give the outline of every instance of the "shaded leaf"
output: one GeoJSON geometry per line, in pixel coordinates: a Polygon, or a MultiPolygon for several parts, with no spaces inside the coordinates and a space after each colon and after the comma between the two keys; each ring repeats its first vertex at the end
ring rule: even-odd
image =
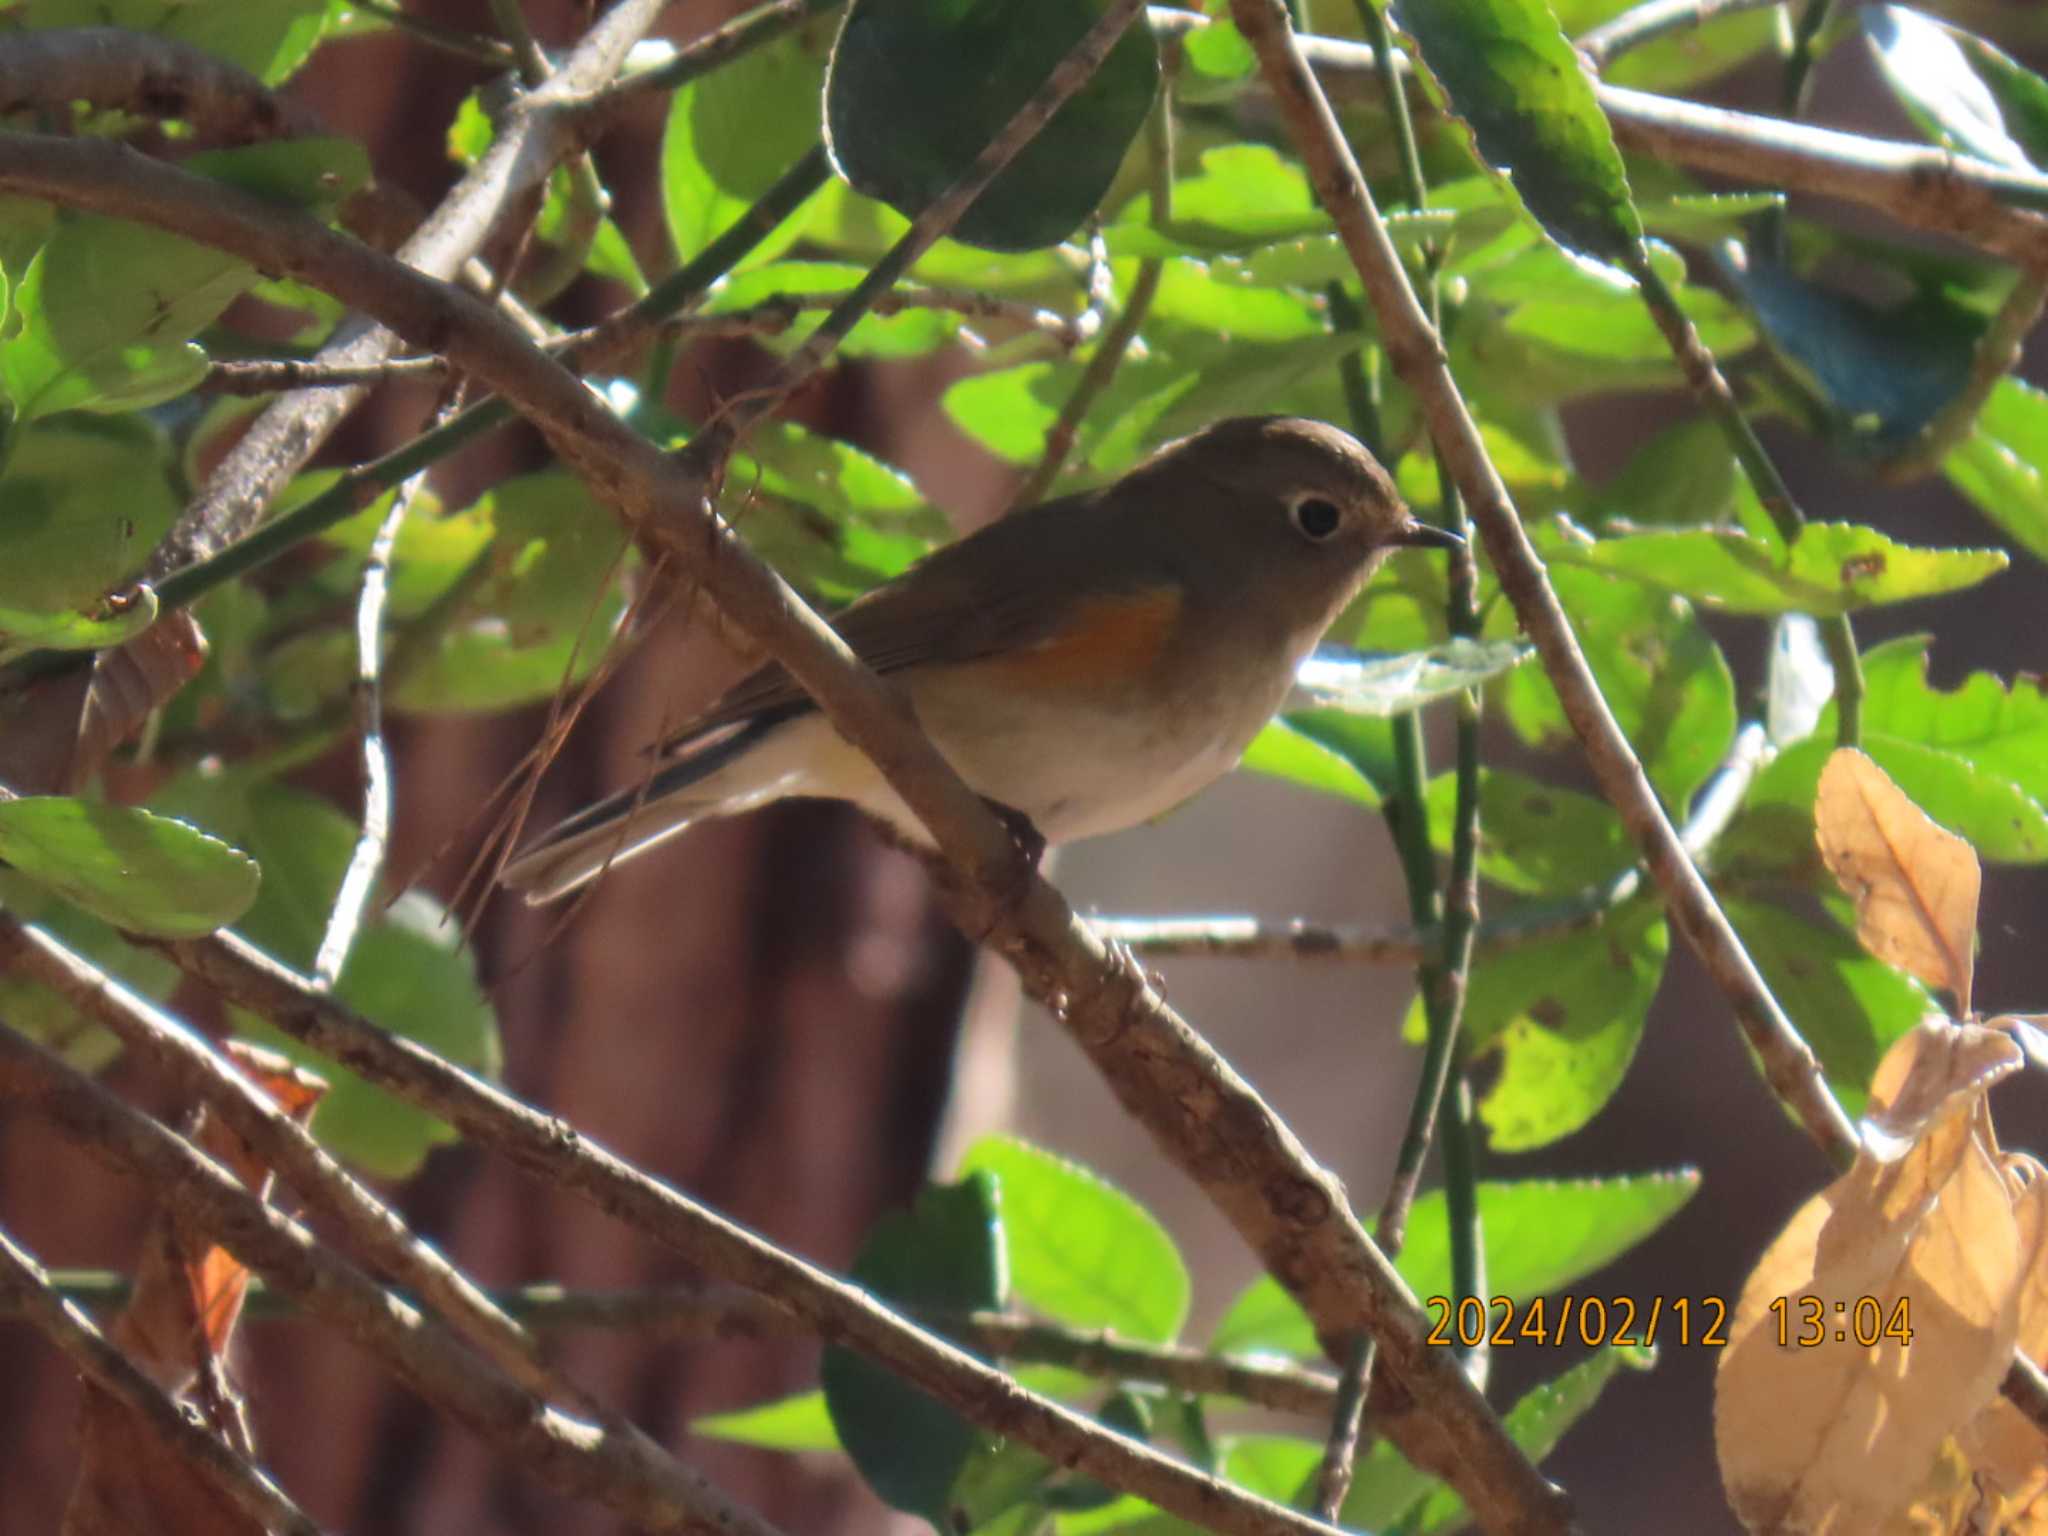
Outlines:
{"type": "MultiPolygon", "coordinates": [[[[1508,889],[1533,894],[1574,894],[1602,885],[1634,862],[1633,847],[1618,817],[1605,802],[1579,792],[1559,789],[1507,770],[1482,768],[1480,780],[1480,876],[1508,889]]],[[[1447,772],[1432,779],[1425,795],[1432,843],[1441,854],[1450,850],[1456,807],[1456,774],[1447,772]]]]}
{"type": "Polygon", "coordinates": [[[1333,794],[1371,808],[1379,807],[1383,793],[1374,768],[1363,767],[1357,757],[1333,747],[1318,715],[1301,714],[1269,723],[1252,742],[1238,765],[1240,769],[1284,779],[1322,793],[1333,794]]]}
{"type": "MultiPolygon", "coordinates": [[[[969,7],[938,0],[855,0],[833,50],[825,94],[828,143],[840,173],[855,187],[913,217],[952,187],[1103,11],[1101,0],[989,0],[969,7]]],[[[1096,208],[1150,108],[1158,77],[1157,49],[1149,29],[1140,23],[1127,29],[1098,70],[967,210],[952,232],[959,241],[1005,251],[1028,250],[1061,242],[1096,208]]]]}
{"type": "MultiPolygon", "coordinates": [[[[981,1443],[979,1433],[947,1409],[874,1362],[841,1347],[827,1347],[822,1367],[823,1389],[837,1436],[871,1488],[893,1507],[925,1517],[941,1530],[951,1529],[953,1487],[981,1443]]],[[[853,1267],[853,1279],[882,1298],[905,1306],[967,1311],[1000,1307],[1005,1299],[1004,1257],[998,1235],[997,1180],[977,1173],[957,1185],[924,1189],[912,1211],[887,1214],[873,1227],[853,1267]]]]}

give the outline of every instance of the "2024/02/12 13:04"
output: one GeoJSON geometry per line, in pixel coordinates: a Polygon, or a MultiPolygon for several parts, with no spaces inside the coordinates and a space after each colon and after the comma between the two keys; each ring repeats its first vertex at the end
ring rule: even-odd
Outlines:
{"type": "Polygon", "coordinates": [[[1769,1305],[1780,1347],[1814,1347],[1826,1342],[1849,1343],[1868,1349],[1888,1339],[1910,1347],[1913,1332],[1910,1322],[1910,1297],[1901,1296],[1889,1305],[1874,1296],[1860,1296],[1852,1302],[1809,1295],[1775,1298],[1769,1305]]]}

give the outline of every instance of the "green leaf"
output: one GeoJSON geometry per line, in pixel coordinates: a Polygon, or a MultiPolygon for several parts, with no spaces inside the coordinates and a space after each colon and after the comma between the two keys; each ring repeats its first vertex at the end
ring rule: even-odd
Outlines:
{"type": "Polygon", "coordinates": [[[1950,27],[1950,33],[1977,74],[1996,99],[2002,126],[2022,148],[2027,161],[2036,167],[2048,165],[2048,81],[1975,34],[1950,27]]]}
{"type": "MultiPolygon", "coordinates": [[[[1988,860],[2031,863],[2044,857],[2044,801],[2048,801],[2048,700],[2031,677],[2008,686],[1988,673],[1973,674],[1954,690],[1936,690],[1928,680],[1928,637],[1906,636],[1871,649],[1863,658],[1866,683],[1864,747],[1929,815],[1966,837],[1988,860]]],[[[1759,775],[1741,815],[1723,839],[1721,860],[1735,868],[1809,874],[1816,870],[1811,810],[1821,768],[1835,736],[1836,709],[1831,703],[1816,721],[1814,738],[1782,754],[1759,775]]]]}
{"type": "MultiPolygon", "coordinates": [[[[725,281],[697,312],[706,315],[733,313],[780,299],[849,292],[866,274],[866,268],[850,263],[786,260],[756,266],[725,281]]],[[[939,309],[907,308],[894,315],[865,314],[839,344],[839,355],[901,358],[926,355],[958,339],[965,317],[939,309]]],[[[788,328],[761,338],[762,344],[779,352],[791,352],[812,334],[826,313],[822,310],[795,311],[788,328]]]]}
{"type": "Polygon", "coordinates": [[[1153,1217],[1127,1195],[1080,1166],[1015,1138],[987,1137],[970,1148],[961,1164],[962,1177],[979,1172],[994,1175],[1000,1187],[999,1207],[1012,1287],[1017,1298],[1064,1326],[1084,1330],[1108,1329],[1125,1338],[1154,1343],[1172,1342],[1186,1318],[1192,1286],[1177,1247],[1153,1217]]]}
{"type": "MultiPolygon", "coordinates": [[[[1504,1417],[1504,1427],[1533,1463],[1541,1464],[1565,1434],[1591,1410],[1620,1368],[1646,1371],[1655,1364],[1655,1350],[1638,1347],[1607,1347],[1596,1352],[1554,1380],[1523,1395],[1504,1417]]],[[[1430,1536],[1463,1528],[1471,1519],[1460,1497],[1440,1486],[1405,1524],[1419,1536],[1430,1536]]]]}
{"type": "Polygon", "coordinates": [[[111,595],[88,612],[37,613],[0,607],[0,658],[7,658],[35,650],[92,651],[123,644],[149,627],[157,618],[158,604],[154,591],[143,585],[128,593],[111,595]]]}
{"type": "MultiPolygon", "coordinates": [[[[1667,927],[1654,907],[1633,904],[1614,913],[1602,927],[1518,946],[1486,959],[1471,974],[1464,1023],[1470,1051],[1498,1056],[1499,1074],[1481,1098],[1480,1111],[1495,1152],[1523,1151],[1550,1144],[1585,1125],[1618,1089],[1641,1035],[1670,947],[1667,927]]],[[[1409,1039],[1422,1039],[1423,1017],[1419,998],[1411,1008],[1405,1027],[1409,1039]]]]}
{"type": "MultiPolygon", "coordinates": [[[[2048,861],[2048,814],[2037,799],[1993,767],[1982,767],[1959,754],[1866,729],[1863,748],[1931,818],[1965,838],[1988,862],[2033,863],[2048,861]]],[[[1723,840],[1729,858],[1746,867],[1806,871],[1814,868],[1812,810],[1822,768],[1834,745],[1832,721],[1825,715],[1814,737],[1781,754],[1757,777],[1743,815],[1723,840]]]]}
{"type": "MultiPolygon", "coordinates": [[[[160,1001],[169,997],[182,979],[182,972],[163,954],[127,943],[111,926],[52,895],[32,880],[0,868],[0,906],[21,921],[35,924],[103,973],[114,977],[139,994],[160,1001]]],[[[123,1046],[120,1039],[53,989],[19,974],[0,975],[0,1020],[57,1053],[79,1070],[95,1073],[118,1057],[123,1046]]]]}
{"type": "Polygon", "coordinates": [[[1434,0],[1430,4],[1404,7],[1399,17],[1458,116],[1471,128],[1482,165],[1506,169],[1525,205],[1560,245],[1596,259],[1624,265],[1635,255],[1642,232],[1610,127],[1595,98],[1590,76],[1544,0],[1434,0]]]}
{"type": "Polygon", "coordinates": [[[1149,191],[1131,199],[1104,233],[1113,255],[1221,254],[1247,252],[1276,242],[1326,234],[1328,222],[1300,165],[1266,144],[1244,143],[1207,148],[1200,153],[1198,174],[1175,180],[1167,247],[1156,247],[1140,235],[1154,235],[1149,191]]]}
{"type": "Polygon", "coordinates": [[[1889,4],[1860,7],[1856,18],[1884,77],[1917,126],[1937,145],[1996,163],[2025,169],[2030,167],[2026,153],[2007,133],[1996,98],[1968,60],[1950,29],[1917,12],[1889,4]]]}
{"type": "Polygon", "coordinates": [[[2016,378],[2005,377],[1994,386],[1968,436],[1946,455],[1942,468],[1950,483],[1999,529],[2039,559],[2048,560],[2048,479],[2044,479],[2043,455],[2048,452],[2048,394],[2016,378]]]}
{"type": "Polygon", "coordinates": [[[303,791],[231,770],[213,774],[189,772],[166,783],[152,799],[154,809],[190,822],[248,852],[262,868],[262,884],[255,903],[236,923],[237,931],[287,965],[302,969],[310,966],[320,944],[334,896],[355,844],[358,829],[331,804],[303,791]]]}
{"type": "MultiPolygon", "coordinates": [[[[184,343],[213,321],[255,280],[255,269],[218,250],[122,220],[81,215],[62,220],[25,274],[14,298],[23,326],[0,352],[0,382],[22,416],[32,419],[64,409],[135,410],[182,393],[204,372],[204,357],[184,343]]],[[[369,167],[361,147],[341,140],[320,139],[259,145],[193,156],[188,168],[288,207],[327,209],[366,179],[369,167]]]]}
{"type": "Polygon", "coordinates": [[[1571,530],[1544,540],[1548,559],[1623,575],[1725,612],[1766,615],[1800,611],[1825,618],[1871,606],[1961,591],[2002,572],[2011,562],[2001,550],[1906,547],[1867,525],[1819,522],[1807,524],[1783,555],[1758,538],[1736,531],[1700,529],[1658,530],[1594,541],[1571,530]]]}
{"type": "MultiPolygon", "coordinates": [[[[925,1517],[941,1530],[951,1529],[952,1489],[982,1441],[977,1431],[930,1398],[880,1366],[845,1348],[827,1348],[822,1367],[823,1389],[837,1435],[870,1487],[890,1506],[925,1517]]],[[[978,1173],[953,1186],[926,1188],[912,1211],[887,1214],[874,1226],[852,1269],[853,1279],[881,1298],[902,1305],[960,1312],[1001,1307],[1006,1288],[997,1212],[997,1180],[978,1173]]]]}
{"type": "Polygon", "coordinates": [[[1376,810],[1383,796],[1376,782],[1346,757],[1311,735],[1313,716],[1299,715],[1269,723],[1253,740],[1238,765],[1240,769],[1282,779],[1322,793],[1332,794],[1376,810]]]}
{"type": "MultiPolygon", "coordinates": [[[[1603,71],[1603,80],[1641,90],[1676,93],[1712,80],[1749,59],[1780,46],[1777,15],[1773,12],[1720,9],[1702,15],[1700,24],[1630,50],[1603,71]]],[[[1566,34],[1575,38],[1635,6],[1636,0],[1552,0],[1552,8],[1566,34]]]]}
{"type": "Polygon", "coordinates": [[[490,571],[389,692],[390,701],[399,708],[432,712],[498,710],[544,698],[585,677],[601,662],[627,607],[622,582],[638,564],[613,522],[596,507],[582,483],[565,471],[551,470],[500,482],[471,510],[495,526],[490,571]]]}
{"type": "MultiPolygon", "coordinates": [[[[1479,866],[1481,877],[1508,889],[1533,894],[1570,894],[1603,885],[1634,862],[1633,848],[1619,819],[1605,802],[1581,793],[1555,788],[1504,769],[1480,770],[1480,823],[1483,830],[1479,866]]],[[[1435,776],[1426,789],[1426,804],[1432,843],[1441,854],[1450,851],[1458,792],[1454,772],[1435,776]]]]}
{"type": "Polygon", "coordinates": [[[1331,646],[1319,647],[1298,669],[1294,688],[1285,707],[1290,711],[1326,708],[1383,718],[1404,714],[1502,675],[1534,654],[1531,646],[1519,641],[1482,641],[1459,637],[1426,650],[1392,655],[1371,655],[1331,646]]]}
{"type": "Polygon", "coordinates": [[[24,876],[117,928],[158,937],[183,938],[207,934],[239,918],[257,897],[260,875],[256,862],[233,847],[181,821],[133,808],[60,796],[30,796],[0,802],[0,859],[24,876]]]}
{"type": "MultiPolygon", "coordinates": [[[[1735,737],[1736,711],[1733,678],[1720,649],[1689,607],[1649,587],[1563,566],[1565,552],[1544,551],[1556,563],[1550,575],[1601,690],[1668,806],[1683,807],[1721,760],[1735,737]]],[[[1546,671],[1531,667],[1511,672],[1499,687],[1507,715],[1522,739],[1539,746],[1562,747],[1577,742],[1546,671]]],[[[1602,540],[1598,549],[1633,540],[1602,540]]]]}
{"type": "MultiPolygon", "coordinates": [[[[501,1069],[501,1046],[495,1014],[477,981],[472,955],[462,945],[461,925],[438,903],[418,891],[406,893],[357,937],[335,991],[338,998],[370,1020],[473,1072],[495,1078],[501,1069]]],[[[235,1010],[237,1029],[319,1072],[331,1084],[314,1113],[312,1132],[334,1155],[376,1177],[399,1180],[416,1173],[433,1147],[460,1139],[454,1127],[398,1099],[248,1013],[235,1010]]]]}
{"type": "MultiPolygon", "coordinates": [[[[1599,1270],[1653,1235],[1691,1199],[1701,1180],[1694,1169],[1673,1172],[1571,1180],[1485,1181],[1477,1186],[1478,1209],[1488,1248],[1488,1290],[1521,1303],[1556,1292],[1599,1270]]],[[[1296,1303],[1268,1276],[1261,1276],[1238,1297],[1217,1327],[1209,1346],[1212,1352],[1238,1354],[1270,1352],[1308,1360],[1321,1354],[1312,1325],[1296,1303]]],[[[1407,1241],[1395,1265],[1417,1297],[1447,1295],[1452,1285],[1445,1195],[1438,1189],[1419,1196],[1410,1215],[1407,1241]]]]}
{"type": "Polygon", "coordinates": [[[1940,1011],[1925,989],[1910,977],[1869,955],[1851,932],[1835,924],[1817,925],[1778,906],[1728,897],[1723,906],[1774,995],[1819,1059],[1832,1089],[1851,1118],[1861,1115],[1869,1084],[1886,1049],[1930,1013],[1940,1011]]]}
{"type": "Polygon", "coordinates": [[[694,1435],[785,1451],[836,1451],[842,1449],[822,1389],[795,1395],[749,1408],[692,1420],[689,1429],[694,1435]]]}
{"type": "MultiPolygon", "coordinates": [[[[736,221],[790,165],[816,143],[820,130],[819,94],[829,33],[815,25],[796,29],[683,86],[672,99],[662,145],[661,176],[664,206],[674,247],[686,258],[695,255],[736,221]]],[[[746,259],[749,265],[771,260],[799,237],[808,214],[800,208],[758,244],[746,259]]]]}
{"type": "Polygon", "coordinates": [[[0,605],[20,615],[39,615],[48,624],[64,624],[100,610],[106,594],[134,573],[176,517],[180,505],[169,484],[166,447],[160,434],[141,419],[76,417],[15,428],[0,490],[0,605]]]}
{"type": "Polygon", "coordinates": [[[1719,424],[1704,416],[1687,418],[1658,433],[1633,452],[1621,468],[1595,492],[1589,516],[1601,522],[1617,520],[1635,527],[1725,525],[1732,517],[1738,477],[1737,463],[1719,424]]]}
{"type": "MultiPolygon", "coordinates": [[[[829,147],[842,174],[856,188],[913,217],[951,188],[1104,10],[1102,0],[986,0],[967,6],[952,0],[854,0],[832,55],[825,100],[829,147]]],[[[1062,242],[1096,209],[1150,108],[1158,78],[1157,49],[1148,27],[1137,23],[1126,31],[1096,73],[968,209],[952,233],[962,242],[1004,251],[1028,250],[1062,242]]]]}

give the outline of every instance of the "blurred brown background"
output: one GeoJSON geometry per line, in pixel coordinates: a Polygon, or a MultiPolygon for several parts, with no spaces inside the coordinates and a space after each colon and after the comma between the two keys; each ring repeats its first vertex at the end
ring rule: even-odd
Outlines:
{"type": "MultiPolygon", "coordinates": [[[[764,1233],[825,1265],[844,1266],[868,1224],[976,1133],[1010,1128],[1088,1163],[1147,1202],[1185,1247],[1197,1278],[1196,1339],[1254,1271],[1241,1243],[1121,1116],[1082,1059],[1035,1009],[1018,1017],[1005,975],[984,975],[956,1080],[956,1028],[975,968],[966,946],[935,916],[920,870],[836,806],[795,806],[708,828],[610,877],[567,930],[500,902],[478,931],[479,962],[502,1015],[509,1087],[764,1233]]],[[[1686,954],[1677,953],[1623,1093],[1588,1130],[1534,1157],[1486,1159],[1489,1177],[1701,1168],[1704,1191],[1666,1232],[1597,1281],[1603,1294],[1728,1297],[1779,1223],[1826,1175],[1819,1158],[1768,1099],[1719,1000],[1686,954]]],[[[273,1322],[246,1326],[242,1371],[261,1445],[287,1489],[332,1530],[377,1533],[596,1532],[613,1522],[556,1498],[398,1389],[348,1346],[312,1326],[273,1322]]],[[[1406,1107],[1416,1057],[1395,1040],[1410,984],[1394,971],[1185,960],[1164,967],[1170,997],[1256,1083],[1369,1210],[1377,1204],[1406,1107]]],[[[1236,911],[1392,926],[1404,911],[1391,847],[1378,820],[1273,783],[1238,777],[1155,827],[1064,851],[1055,872],[1077,907],[1124,912],[1236,911]]],[[[816,1350],[796,1345],[674,1346],[588,1333],[565,1337],[560,1354],[576,1375],[791,1533],[875,1533],[890,1519],[835,1462],[767,1456],[686,1437],[689,1419],[812,1384],[816,1350]]],[[[1551,1462],[1593,1531],[1731,1532],[1712,1462],[1710,1356],[1669,1347],[1653,1375],[1625,1375],[1551,1462]]],[[[618,1286],[688,1278],[668,1254],[459,1146],[396,1195],[405,1214],[483,1282],[618,1286]]],[[[294,89],[340,130],[367,136],[381,172],[430,202],[449,178],[441,132],[468,78],[438,57],[388,37],[329,49],[294,89]]],[[[896,459],[964,526],[1000,508],[1009,483],[949,428],[935,403],[950,375],[924,366],[835,375],[802,401],[806,416],[896,459]]],[[[147,1208],[136,1190],[88,1166],[32,1123],[0,1121],[0,1216],[50,1264],[128,1267],[147,1208]]],[[[540,822],[631,778],[637,748],[737,669],[717,643],[672,621],[590,710],[534,813],[540,822]]],[[[27,1330],[0,1323],[0,1536],[54,1530],[69,1486],[77,1395],[68,1369],[27,1330]]],[[[408,870],[459,830],[533,740],[538,715],[398,729],[399,840],[391,867],[408,870]]],[[[1941,615],[1938,681],[1986,666],[2008,674],[2048,663],[2042,570],[2025,561],[1941,615]]],[[[1989,533],[1940,487],[1872,488],[1805,443],[1772,439],[1812,515],[1854,515],[1916,542],[1985,542],[1989,533]]],[[[1994,871],[1987,884],[1979,998],[1986,1011],[2048,1003],[2048,962],[2034,937],[2048,889],[2040,872],[1994,871]]],[[[652,250],[658,109],[601,151],[625,228],[652,250]]],[[[1584,470],[1597,479],[1670,410],[1670,402],[1618,399],[1572,423],[1584,470]]],[[[1886,130],[1857,57],[1823,67],[1817,113],[1886,130]]],[[[335,451],[355,455],[417,424],[402,400],[355,421],[335,451]]],[[[2041,1092],[2022,1086],[1998,1106],[2007,1140],[2039,1148],[2041,1092]]],[[[534,445],[508,435],[445,486],[457,499],[534,445]]],[[[1570,1361],[1495,1354],[1499,1402],[1570,1361]]],[[[1744,689],[1758,682],[1759,626],[1723,626],[1744,689]]],[[[750,365],[732,352],[697,357],[697,388],[732,388],[750,365]]],[[[1910,607],[1859,624],[1869,643],[1930,622],[1910,607]]],[[[701,31],[732,7],[676,5],[673,34],[701,31]]],[[[431,8],[456,25],[489,28],[480,0],[431,8]]],[[[354,764],[340,758],[318,780],[353,805],[354,764]]],[[[145,1103],[162,1104],[157,1086],[120,1067],[113,1079],[145,1103]]],[[[530,8],[545,37],[564,37],[573,18],[530,8]]]]}

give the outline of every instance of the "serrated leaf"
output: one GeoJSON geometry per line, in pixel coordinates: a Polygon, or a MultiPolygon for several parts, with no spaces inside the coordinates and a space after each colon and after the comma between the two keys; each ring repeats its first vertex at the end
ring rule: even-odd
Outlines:
{"type": "Polygon", "coordinates": [[[254,860],[230,845],[183,822],[135,808],[59,796],[28,796],[0,802],[0,858],[22,875],[119,929],[160,937],[186,938],[204,935],[238,919],[256,898],[261,875],[254,860]]]}
{"type": "Polygon", "coordinates": [[[1626,576],[1725,612],[1763,615],[1800,612],[1826,618],[1866,607],[1965,590],[2003,571],[2011,561],[2001,550],[1908,547],[1865,525],[1817,521],[1806,525],[1783,554],[1762,540],[1740,531],[1704,529],[1655,530],[1594,541],[1568,535],[1545,540],[1547,558],[1626,576]]]}
{"type": "MultiPolygon", "coordinates": [[[[1104,10],[1101,0],[988,0],[967,7],[940,0],[855,0],[833,50],[825,100],[828,144],[840,172],[854,187],[913,217],[953,186],[1104,10]]],[[[1142,22],[1127,29],[1095,74],[972,204],[952,231],[958,241],[1002,251],[1024,251],[1059,243],[1095,210],[1150,108],[1158,78],[1157,48],[1142,22]]]]}
{"type": "Polygon", "coordinates": [[[2048,452],[2048,395],[2017,378],[1999,379],[1981,409],[1970,433],[1943,460],[1944,475],[1987,519],[2039,559],[2048,560],[2048,477],[2044,477],[2043,454],[2048,452]]]}

